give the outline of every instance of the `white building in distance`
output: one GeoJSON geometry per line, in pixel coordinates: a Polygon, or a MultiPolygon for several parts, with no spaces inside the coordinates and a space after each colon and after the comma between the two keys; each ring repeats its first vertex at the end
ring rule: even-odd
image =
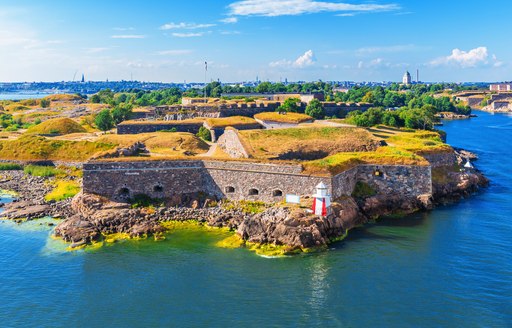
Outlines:
{"type": "Polygon", "coordinates": [[[403,77],[403,84],[407,85],[411,84],[411,80],[412,81],[410,73],[407,70],[403,77]]]}

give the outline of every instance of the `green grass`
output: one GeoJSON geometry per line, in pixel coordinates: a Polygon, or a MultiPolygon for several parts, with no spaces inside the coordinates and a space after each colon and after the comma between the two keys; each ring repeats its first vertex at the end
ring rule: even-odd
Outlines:
{"type": "Polygon", "coordinates": [[[90,158],[95,154],[99,152],[109,150],[115,148],[114,144],[98,141],[95,142],[83,141],[57,140],[35,135],[24,135],[14,140],[0,140],[0,158],[11,160],[64,160],[75,161],[86,160],[90,158]]]}
{"type": "Polygon", "coordinates": [[[54,167],[48,166],[28,165],[24,167],[24,172],[33,176],[46,177],[52,177],[62,172],[54,167]]]}
{"type": "Polygon", "coordinates": [[[68,181],[58,181],[54,189],[50,193],[45,196],[45,201],[59,201],[71,198],[77,194],[80,190],[80,185],[75,181],[72,180],[68,181]]]}
{"type": "Polygon", "coordinates": [[[21,170],[23,169],[22,165],[14,163],[0,163],[0,171],[11,170],[21,170]]]}
{"type": "Polygon", "coordinates": [[[33,126],[28,129],[26,133],[31,134],[41,134],[45,135],[52,134],[56,134],[63,135],[73,133],[82,133],[86,132],[85,128],[73,120],[69,118],[53,118],[55,119],[50,119],[39,124],[33,126]]]}
{"type": "Polygon", "coordinates": [[[233,127],[248,126],[258,126],[259,124],[252,118],[241,116],[231,116],[233,117],[217,118],[208,118],[205,123],[211,128],[219,128],[231,126],[233,127]]]}
{"type": "Polygon", "coordinates": [[[226,201],[222,203],[222,207],[226,210],[240,210],[245,213],[251,214],[255,214],[263,212],[268,206],[269,205],[265,203],[260,201],[252,201],[242,200],[240,201],[226,201]]]}
{"type": "Polygon", "coordinates": [[[296,124],[306,122],[315,121],[311,116],[305,114],[289,112],[285,114],[281,114],[277,112],[264,112],[255,115],[254,118],[259,120],[266,121],[285,123],[289,123],[296,124]]]}
{"type": "Polygon", "coordinates": [[[263,158],[272,159],[281,158],[292,159],[285,154],[295,153],[294,159],[314,159],[307,154],[313,154],[316,152],[323,152],[327,156],[342,152],[361,152],[374,151],[379,145],[379,140],[365,129],[348,127],[317,127],[308,127],[262,130],[251,130],[239,131],[239,135],[242,142],[253,158],[263,158]]]}

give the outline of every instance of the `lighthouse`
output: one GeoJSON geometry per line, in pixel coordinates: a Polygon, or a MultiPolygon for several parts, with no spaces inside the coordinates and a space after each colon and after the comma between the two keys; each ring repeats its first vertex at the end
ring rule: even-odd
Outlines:
{"type": "Polygon", "coordinates": [[[328,191],[327,186],[322,182],[320,182],[316,187],[316,192],[312,197],[314,198],[313,203],[313,211],[314,215],[327,216],[328,211],[329,206],[330,208],[330,204],[331,196],[327,193],[328,191]]]}

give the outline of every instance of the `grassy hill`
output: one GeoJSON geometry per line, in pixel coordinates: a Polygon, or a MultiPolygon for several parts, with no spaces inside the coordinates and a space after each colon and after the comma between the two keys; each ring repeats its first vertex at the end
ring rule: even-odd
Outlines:
{"type": "Polygon", "coordinates": [[[388,137],[386,141],[388,145],[371,152],[362,152],[340,153],[321,159],[303,163],[305,173],[312,174],[338,174],[359,164],[407,165],[428,165],[428,162],[421,155],[425,154],[452,151],[452,148],[441,140],[439,133],[431,131],[416,131],[412,132],[400,132],[388,137]]]}
{"type": "Polygon", "coordinates": [[[25,160],[53,160],[76,161],[86,160],[99,152],[108,150],[114,148],[114,144],[100,142],[56,140],[36,135],[24,135],[14,140],[4,140],[0,141],[0,159],[25,160]]]}
{"type": "Polygon", "coordinates": [[[209,145],[195,135],[189,133],[173,132],[156,132],[152,133],[148,133],[129,135],[119,135],[115,134],[102,136],[96,141],[102,143],[114,144],[122,147],[126,147],[135,143],[136,142],[143,142],[150,152],[165,155],[192,155],[204,153],[208,151],[209,145]]]}
{"type": "Polygon", "coordinates": [[[365,152],[377,150],[381,142],[365,129],[359,128],[315,127],[306,127],[302,128],[275,129],[265,130],[253,130],[239,131],[240,138],[253,158],[278,159],[291,159],[308,160],[321,158],[341,152],[365,152]]]}
{"type": "Polygon", "coordinates": [[[53,118],[55,119],[50,119],[29,128],[26,133],[31,134],[49,135],[54,134],[63,135],[73,133],[82,133],[86,131],[82,126],[73,120],[69,118],[53,118]]]}
{"type": "Polygon", "coordinates": [[[313,121],[315,120],[310,116],[305,114],[297,113],[290,112],[285,114],[281,114],[277,112],[265,112],[254,115],[254,118],[263,121],[295,124],[313,121]]]}

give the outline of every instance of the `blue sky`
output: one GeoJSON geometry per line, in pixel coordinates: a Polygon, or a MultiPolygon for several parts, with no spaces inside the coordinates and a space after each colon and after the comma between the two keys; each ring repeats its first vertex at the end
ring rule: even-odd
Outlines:
{"type": "Polygon", "coordinates": [[[260,80],[309,80],[400,81],[405,70],[413,72],[420,69],[420,79],[424,81],[494,81],[511,80],[511,47],[507,38],[512,2],[504,0],[491,2],[480,0],[463,1],[433,0],[428,1],[382,0],[373,1],[329,0],[175,0],[75,1],[3,0],[0,4],[0,81],[52,81],[71,80],[76,72],[85,74],[88,80],[127,80],[131,78],[148,81],[179,82],[204,80],[204,60],[208,61],[208,80],[219,79],[225,82],[254,80],[258,76],[260,80]]]}

